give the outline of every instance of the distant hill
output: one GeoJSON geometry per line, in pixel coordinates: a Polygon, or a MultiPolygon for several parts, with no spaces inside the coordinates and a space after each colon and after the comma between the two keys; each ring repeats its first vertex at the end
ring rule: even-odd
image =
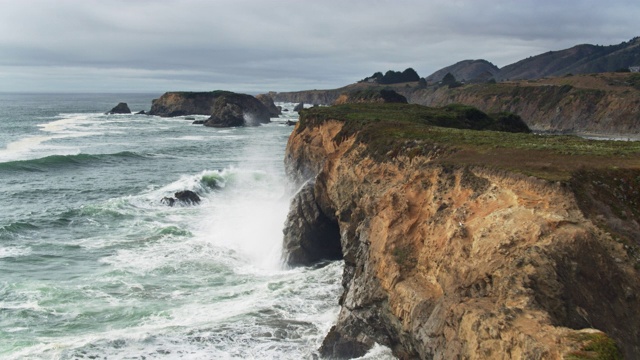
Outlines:
{"type": "Polygon", "coordinates": [[[437,82],[442,80],[447,73],[451,73],[458,81],[466,81],[483,80],[485,81],[495,76],[500,69],[497,66],[486,60],[481,59],[479,60],[464,60],[452,65],[448,66],[437,71],[425,78],[428,82],[437,82]]]}
{"type": "Polygon", "coordinates": [[[603,46],[585,44],[558,51],[551,51],[525,59],[504,67],[499,71],[496,80],[507,80],[537,79],[542,77],[563,76],[569,74],[578,74],[612,72],[632,66],[640,66],[640,36],[617,45],[603,46]]]}
{"type": "Polygon", "coordinates": [[[611,72],[627,69],[631,66],[640,66],[640,37],[636,37],[627,42],[607,46],[584,44],[557,51],[551,51],[524,59],[512,64],[499,68],[487,60],[464,60],[441,69],[424,78],[430,82],[437,82],[442,80],[447,73],[451,73],[458,81],[473,82],[488,81],[491,77],[498,81],[505,80],[522,80],[537,79],[545,77],[564,76],[568,74],[581,74],[611,72]]]}

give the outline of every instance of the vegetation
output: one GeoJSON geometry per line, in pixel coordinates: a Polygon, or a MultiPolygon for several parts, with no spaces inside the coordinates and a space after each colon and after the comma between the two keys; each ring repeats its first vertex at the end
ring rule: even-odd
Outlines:
{"type": "Polygon", "coordinates": [[[420,81],[420,77],[415,70],[411,68],[408,68],[402,72],[398,72],[390,70],[385,73],[384,75],[380,72],[376,72],[370,77],[365,78],[360,82],[367,82],[372,80],[380,84],[391,84],[420,81]]]}
{"type": "Polygon", "coordinates": [[[576,340],[584,342],[584,345],[581,350],[570,353],[566,358],[569,360],[584,360],[588,359],[599,360],[622,360],[622,356],[615,342],[603,333],[589,333],[587,334],[581,334],[577,336],[576,340]]]}
{"type": "Polygon", "coordinates": [[[402,155],[413,157],[428,154],[436,149],[447,156],[440,156],[436,161],[449,164],[477,165],[508,170],[551,180],[568,180],[576,170],[583,168],[598,168],[602,169],[621,168],[640,169],[640,142],[589,140],[574,136],[542,135],[526,133],[520,118],[512,114],[488,115],[472,107],[460,105],[450,105],[439,109],[410,104],[348,104],[337,106],[306,109],[301,114],[298,132],[307,127],[314,127],[329,119],[344,121],[345,125],[335,138],[337,142],[355,135],[357,142],[368,144],[368,155],[378,160],[387,161],[402,155]]]}

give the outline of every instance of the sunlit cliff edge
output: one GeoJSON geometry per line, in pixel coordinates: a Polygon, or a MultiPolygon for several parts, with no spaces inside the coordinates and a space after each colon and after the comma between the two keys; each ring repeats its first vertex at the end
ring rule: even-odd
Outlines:
{"type": "MultiPolygon", "coordinates": [[[[337,107],[305,109],[287,144],[285,164],[289,177],[298,187],[306,182],[309,190],[302,201],[322,215],[320,221],[337,227],[338,231],[312,241],[336,242],[345,262],[340,316],[319,350],[324,356],[342,358],[359,357],[376,342],[390,347],[400,359],[548,359],[633,358],[640,354],[640,193],[640,144],[630,142],[590,141],[579,138],[434,127],[416,105],[388,104],[355,104],[337,107]]],[[[287,222],[298,224],[294,208],[287,222]]],[[[290,251],[297,245],[285,244],[290,251]]]]}

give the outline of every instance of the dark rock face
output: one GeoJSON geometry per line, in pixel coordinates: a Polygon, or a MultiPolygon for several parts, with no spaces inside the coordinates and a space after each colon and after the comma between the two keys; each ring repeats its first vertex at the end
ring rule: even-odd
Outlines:
{"type": "Polygon", "coordinates": [[[304,104],[305,103],[301,102],[299,103],[294,107],[293,111],[300,112],[303,108],[304,110],[304,104]]]}
{"type": "Polygon", "coordinates": [[[167,92],[157,99],[153,100],[151,110],[147,113],[150,115],[155,115],[163,117],[172,117],[188,115],[212,115],[214,104],[217,98],[225,94],[232,94],[231,92],[219,90],[208,92],[167,92]]]}
{"type": "Polygon", "coordinates": [[[128,106],[127,103],[121,102],[116,106],[106,113],[104,113],[108,115],[113,114],[131,114],[131,111],[128,106]]]}
{"type": "Polygon", "coordinates": [[[281,113],[281,108],[277,107],[274,103],[274,101],[272,97],[266,94],[260,94],[255,97],[269,110],[270,117],[278,117],[281,113]]]}
{"type": "Polygon", "coordinates": [[[270,115],[269,111],[262,102],[250,95],[231,93],[227,93],[216,98],[211,116],[204,124],[205,126],[216,127],[256,126],[261,124],[270,122],[270,115]]]}
{"type": "Polygon", "coordinates": [[[189,190],[185,190],[174,193],[175,198],[171,197],[165,197],[161,199],[161,203],[169,206],[173,206],[178,202],[183,204],[190,205],[194,205],[200,203],[201,199],[195,192],[189,190]]]}
{"type": "Polygon", "coordinates": [[[329,219],[322,211],[316,202],[314,191],[315,183],[309,180],[293,198],[283,232],[284,232],[284,256],[287,263],[293,266],[310,265],[321,260],[336,260],[342,258],[342,253],[339,228],[336,222],[329,219]]]}

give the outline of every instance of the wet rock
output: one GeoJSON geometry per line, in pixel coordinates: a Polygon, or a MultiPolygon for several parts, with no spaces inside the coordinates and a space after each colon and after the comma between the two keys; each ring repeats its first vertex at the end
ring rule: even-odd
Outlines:
{"type": "Polygon", "coordinates": [[[194,192],[189,190],[183,190],[185,191],[180,191],[175,193],[174,195],[177,200],[188,204],[196,204],[200,202],[201,200],[199,196],[194,192]]]}
{"type": "Polygon", "coordinates": [[[205,120],[196,120],[192,122],[192,124],[201,125],[205,123],[205,120]]]}
{"type": "Polygon", "coordinates": [[[260,94],[255,97],[257,98],[268,110],[271,117],[278,117],[281,113],[281,107],[277,107],[274,103],[273,98],[267,94],[260,94]]]}
{"type": "Polygon", "coordinates": [[[188,205],[194,205],[200,203],[201,199],[195,192],[189,190],[185,190],[174,193],[175,198],[173,197],[163,197],[160,201],[164,204],[169,206],[173,206],[177,203],[180,203],[188,205]]]}
{"type": "Polygon", "coordinates": [[[299,112],[300,111],[303,109],[304,109],[304,104],[305,103],[301,102],[299,103],[294,107],[293,111],[299,112]]]}
{"type": "Polygon", "coordinates": [[[216,127],[257,126],[261,124],[270,122],[270,114],[268,109],[257,99],[251,95],[231,93],[227,93],[217,98],[214,104],[211,116],[204,124],[205,126],[216,127]]]}
{"type": "Polygon", "coordinates": [[[113,114],[131,114],[131,111],[128,106],[127,103],[121,102],[113,108],[108,112],[104,113],[108,115],[113,114]]]}
{"type": "Polygon", "coordinates": [[[142,111],[136,112],[135,115],[147,115],[145,111],[143,109],[142,111]]]}
{"type": "Polygon", "coordinates": [[[310,265],[321,260],[336,260],[342,258],[342,253],[339,228],[336,222],[331,220],[322,212],[315,199],[314,190],[314,182],[309,180],[293,198],[283,232],[284,232],[284,257],[287,263],[293,266],[310,265]]]}

